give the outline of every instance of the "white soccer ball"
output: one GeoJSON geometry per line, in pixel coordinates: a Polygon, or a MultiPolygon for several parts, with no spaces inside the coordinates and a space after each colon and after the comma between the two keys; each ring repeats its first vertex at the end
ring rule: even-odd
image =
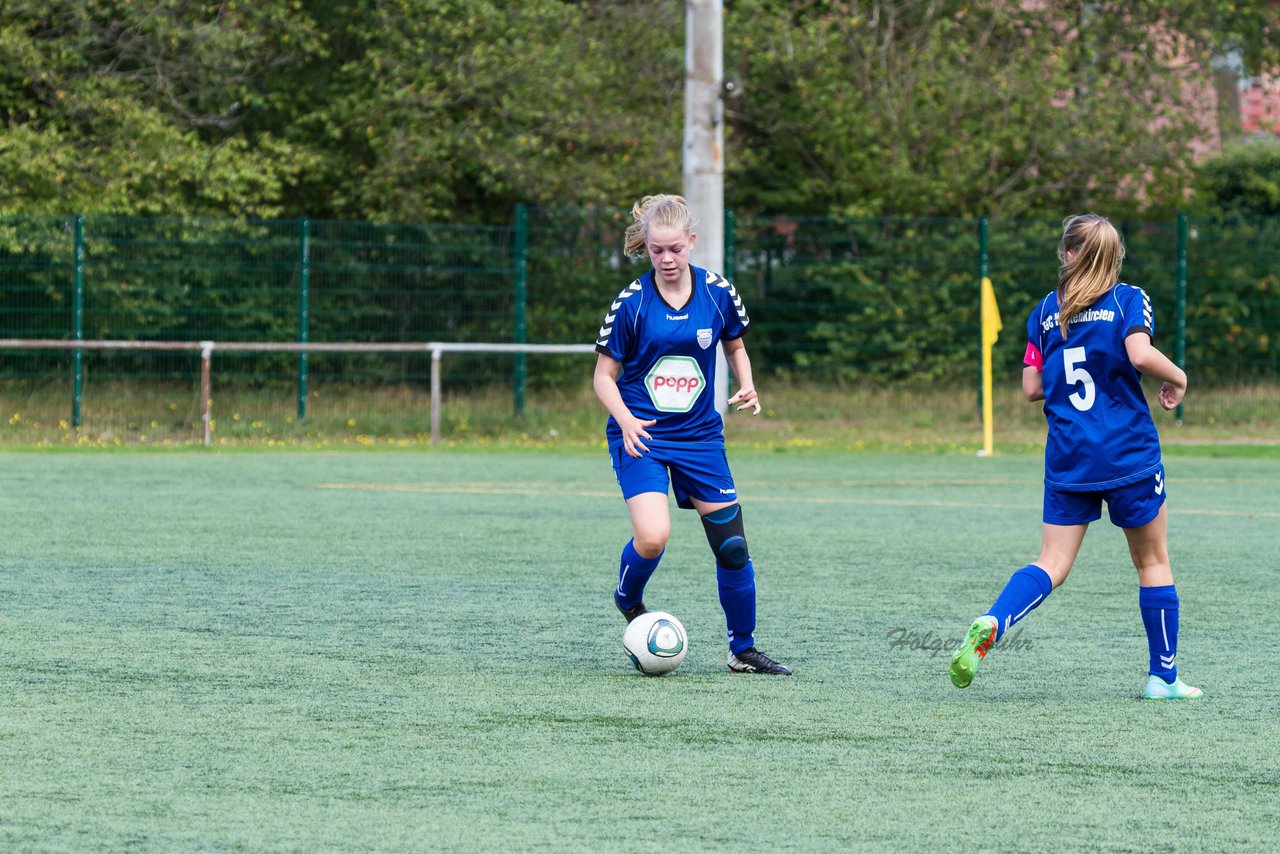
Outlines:
{"type": "Polygon", "coordinates": [[[655,611],[642,614],[629,623],[624,634],[623,642],[624,648],[634,667],[643,674],[654,676],[662,675],[676,669],[686,656],[688,645],[687,637],[683,624],[669,613],[655,611]]]}

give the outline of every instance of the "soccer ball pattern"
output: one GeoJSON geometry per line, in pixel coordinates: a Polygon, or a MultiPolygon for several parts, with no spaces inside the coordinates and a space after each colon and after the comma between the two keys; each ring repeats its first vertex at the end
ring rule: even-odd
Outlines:
{"type": "Polygon", "coordinates": [[[634,667],[643,674],[655,676],[674,671],[684,659],[688,648],[687,636],[683,625],[671,614],[663,612],[649,612],[639,616],[629,623],[624,634],[623,646],[634,667]]]}

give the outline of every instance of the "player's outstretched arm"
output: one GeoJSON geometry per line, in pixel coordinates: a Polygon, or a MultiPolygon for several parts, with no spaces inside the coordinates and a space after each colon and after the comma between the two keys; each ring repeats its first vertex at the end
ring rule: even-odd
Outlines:
{"type": "Polygon", "coordinates": [[[736,408],[740,410],[753,408],[753,415],[758,415],[762,409],[754,384],[750,360],[743,341],[740,338],[722,342],[726,358],[740,390],[727,400],[728,405],[741,404],[736,408]]]}
{"type": "Polygon", "coordinates": [[[621,429],[625,450],[631,457],[639,457],[649,451],[642,439],[652,439],[645,429],[656,424],[656,420],[643,421],[634,417],[623,401],[617,385],[617,378],[621,370],[621,363],[609,356],[599,353],[593,379],[593,387],[597,396],[621,429]]]}
{"type": "Polygon", "coordinates": [[[1174,409],[1184,398],[1187,386],[1187,377],[1185,372],[1154,346],[1149,335],[1145,332],[1136,332],[1125,338],[1126,351],[1131,363],[1141,374],[1153,376],[1163,382],[1158,394],[1160,405],[1167,410],[1174,409]]]}
{"type": "Polygon", "coordinates": [[[1034,402],[1044,399],[1043,384],[1043,378],[1039,369],[1031,365],[1023,368],[1022,379],[1022,389],[1027,402],[1034,402]]]}

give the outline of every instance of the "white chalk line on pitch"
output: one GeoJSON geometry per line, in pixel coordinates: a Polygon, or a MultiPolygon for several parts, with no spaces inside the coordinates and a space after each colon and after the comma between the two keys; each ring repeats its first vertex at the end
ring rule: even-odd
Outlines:
{"type": "MultiPolygon", "coordinates": [[[[404,492],[431,494],[515,495],[534,497],[547,496],[593,498],[621,498],[617,491],[606,492],[566,489],[561,485],[550,483],[526,483],[516,486],[482,483],[458,484],[424,484],[352,483],[348,484],[315,484],[313,488],[336,490],[404,492]]],[[[751,494],[747,499],[747,503],[787,503],[796,504],[955,508],[966,509],[1026,509],[1024,503],[1008,503],[910,500],[845,497],[769,496],[751,494]]],[[[1178,507],[1175,513],[1202,516],[1280,518],[1280,512],[1212,510],[1178,507]]],[[[923,482],[912,482],[911,485],[931,485],[923,482]]],[[[960,485],[956,482],[943,482],[949,485],[960,485]]]]}

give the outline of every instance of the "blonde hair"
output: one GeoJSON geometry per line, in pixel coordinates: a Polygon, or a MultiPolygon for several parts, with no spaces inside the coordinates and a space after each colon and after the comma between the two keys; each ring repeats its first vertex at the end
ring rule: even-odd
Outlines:
{"type": "Polygon", "coordinates": [[[680,195],[661,194],[646,196],[634,204],[631,212],[634,222],[626,229],[624,241],[624,251],[628,257],[638,258],[646,254],[648,234],[653,227],[673,226],[682,229],[686,236],[690,235],[697,223],[691,212],[685,199],[680,195]]]}
{"type": "Polygon", "coordinates": [[[1070,319],[1106,293],[1116,284],[1125,255],[1125,247],[1118,231],[1108,219],[1095,213],[1067,217],[1064,221],[1062,238],[1058,248],[1058,257],[1060,262],[1057,292],[1059,304],[1059,322],[1063,340],[1067,339],[1070,319]]]}

